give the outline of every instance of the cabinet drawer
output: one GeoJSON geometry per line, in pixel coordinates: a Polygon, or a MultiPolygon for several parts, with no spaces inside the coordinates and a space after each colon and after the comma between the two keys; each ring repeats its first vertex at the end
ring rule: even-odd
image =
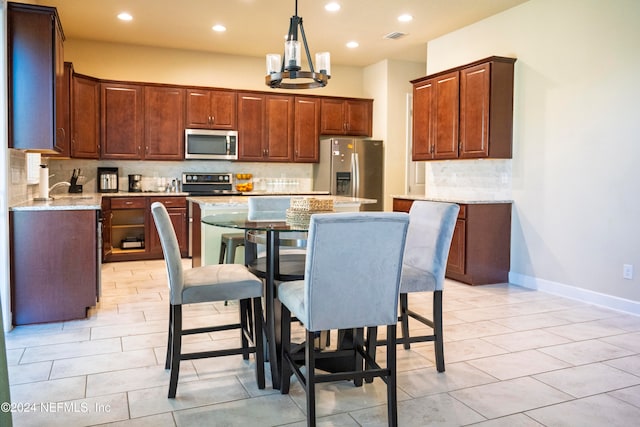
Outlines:
{"type": "Polygon", "coordinates": [[[142,209],[146,208],[146,197],[118,197],[111,199],[111,209],[142,209]]]}
{"type": "Polygon", "coordinates": [[[461,205],[463,204],[459,205],[460,209],[458,215],[458,219],[466,219],[467,212],[467,205],[461,205]]]}
{"type": "Polygon", "coordinates": [[[186,197],[175,196],[171,197],[149,197],[149,205],[155,202],[159,202],[163,204],[167,208],[186,207],[187,203],[186,201],[186,197]]]}

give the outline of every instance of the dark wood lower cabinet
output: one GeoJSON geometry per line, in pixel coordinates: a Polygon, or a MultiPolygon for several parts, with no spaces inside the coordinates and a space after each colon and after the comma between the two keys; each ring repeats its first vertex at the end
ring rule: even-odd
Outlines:
{"type": "Polygon", "coordinates": [[[141,260],[150,259],[163,259],[163,252],[150,209],[152,203],[158,201],[164,204],[171,218],[179,243],[182,257],[188,256],[188,228],[187,205],[186,196],[141,196],[107,197],[103,196],[102,205],[102,211],[105,218],[103,222],[103,246],[102,253],[104,262],[141,260]],[[129,239],[129,247],[124,246],[129,239]]]}
{"type": "MultiPolygon", "coordinates": [[[[446,277],[472,285],[477,285],[508,282],[508,275],[510,268],[510,259],[511,203],[488,203],[460,204],[460,209],[453,236],[447,264],[446,277]]],[[[393,203],[393,211],[408,212],[414,200],[394,198],[393,203]]]]}
{"type": "Polygon", "coordinates": [[[45,211],[10,211],[11,288],[13,320],[14,325],[62,321],[85,318],[88,308],[95,305],[99,295],[98,228],[98,210],[49,210],[45,211]]]}

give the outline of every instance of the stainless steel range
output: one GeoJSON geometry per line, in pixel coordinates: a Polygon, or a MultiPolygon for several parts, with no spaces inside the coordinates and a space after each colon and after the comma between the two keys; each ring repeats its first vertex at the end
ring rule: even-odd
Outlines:
{"type": "MultiPolygon", "coordinates": [[[[233,174],[229,173],[209,173],[187,172],[182,174],[182,191],[187,193],[191,196],[226,196],[241,195],[242,193],[234,189],[233,174]]],[[[189,258],[193,253],[192,243],[193,233],[193,222],[192,203],[189,203],[189,258]]]]}
{"type": "Polygon", "coordinates": [[[182,191],[188,193],[192,196],[218,196],[241,195],[242,193],[234,189],[233,174],[229,173],[210,173],[188,172],[182,174],[182,191]]]}

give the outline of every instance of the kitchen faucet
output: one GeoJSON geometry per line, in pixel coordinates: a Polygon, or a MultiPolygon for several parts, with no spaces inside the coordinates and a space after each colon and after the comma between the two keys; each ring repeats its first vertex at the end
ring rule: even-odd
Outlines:
{"type": "Polygon", "coordinates": [[[55,183],[55,184],[51,186],[48,190],[48,193],[51,194],[52,190],[60,186],[64,186],[71,187],[71,185],[69,182],[63,181],[61,182],[55,183]]]}

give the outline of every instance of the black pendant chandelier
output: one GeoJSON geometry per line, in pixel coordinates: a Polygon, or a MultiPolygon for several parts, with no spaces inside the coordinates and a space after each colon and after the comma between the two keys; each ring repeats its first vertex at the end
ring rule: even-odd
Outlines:
{"type": "Polygon", "coordinates": [[[272,88],[295,89],[308,89],[326,86],[330,77],[330,56],[329,52],[316,53],[316,62],[319,71],[315,71],[307,43],[302,18],[298,16],[297,0],[295,0],[295,15],[291,17],[289,29],[285,43],[283,60],[279,54],[266,54],[267,74],[265,78],[266,85],[272,88]],[[298,27],[302,38],[303,45],[310,71],[301,70],[301,47],[298,38],[298,27]]]}

